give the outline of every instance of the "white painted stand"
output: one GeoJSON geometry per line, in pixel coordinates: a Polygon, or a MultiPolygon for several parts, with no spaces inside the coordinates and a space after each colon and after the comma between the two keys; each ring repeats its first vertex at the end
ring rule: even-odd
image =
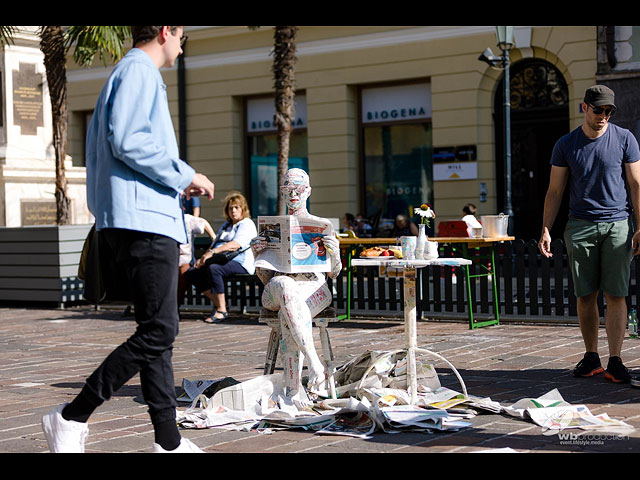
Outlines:
{"type": "MultiPolygon", "coordinates": [[[[460,375],[453,365],[443,357],[436,353],[417,346],[416,291],[416,272],[417,268],[433,265],[444,266],[455,266],[470,265],[472,261],[460,258],[439,258],[431,260],[389,260],[374,257],[365,259],[352,259],[352,266],[384,266],[388,268],[394,268],[403,269],[404,310],[405,334],[407,357],[407,388],[412,404],[416,404],[417,394],[416,353],[425,353],[438,357],[450,366],[459,380],[465,397],[467,396],[466,386],[460,375]]],[[[362,377],[361,384],[366,378],[371,368],[362,377]]]]}

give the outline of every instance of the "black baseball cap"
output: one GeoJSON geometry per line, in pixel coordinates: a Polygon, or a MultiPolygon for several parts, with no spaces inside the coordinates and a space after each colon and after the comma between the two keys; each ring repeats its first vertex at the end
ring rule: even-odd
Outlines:
{"type": "Polygon", "coordinates": [[[596,85],[591,87],[586,90],[584,98],[584,102],[593,106],[601,106],[610,105],[616,108],[615,102],[615,95],[613,91],[609,88],[603,85],[596,85]]]}

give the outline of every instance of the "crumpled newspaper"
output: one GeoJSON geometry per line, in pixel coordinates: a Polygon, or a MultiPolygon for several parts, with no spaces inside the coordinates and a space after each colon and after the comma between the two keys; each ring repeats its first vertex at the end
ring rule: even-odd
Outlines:
{"type": "MultiPolygon", "coordinates": [[[[185,397],[193,399],[190,407],[178,414],[178,424],[184,428],[209,428],[214,427],[231,429],[254,430],[265,433],[278,429],[299,428],[315,431],[320,434],[347,435],[366,438],[376,431],[395,431],[406,428],[415,430],[428,429],[446,430],[469,426],[455,418],[450,418],[443,409],[427,411],[419,406],[408,408],[409,397],[406,391],[406,356],[396,352],[381,352],[369,351],[338,368],[338,388],[341,392],[339,399],[327,399],[311,402],[309,398],[290,398],[283,395],[282,374],[263,375],[244,382],[237,382],[231,378],[224,379],[229,385],[224,388],[216,388],[216,381],[183,381],[185,397]],[[216,391],[209,398],[205,392],[216,391]],[[367,378],[362,382],[365,373],[367,378]]],[[[459,393],[442,389],[433,366],[419,364],[419,393],[429,396],[429,401],[455,401],[459,393]]]]}

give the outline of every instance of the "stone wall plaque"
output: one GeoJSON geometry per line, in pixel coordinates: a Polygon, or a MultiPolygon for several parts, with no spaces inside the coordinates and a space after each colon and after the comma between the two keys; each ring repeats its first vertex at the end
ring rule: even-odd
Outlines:
{"type": "Polygon", "coordinates": [[[37,127],[43,127],[43,75],[36,72],[36,64],[22,63],[19,64],[19,70],[13,70],[13,107],[14,125],[20,126],[22,135],[37,135],[37,127]]]}
{"type": "Polygon", "coordinates": [[[56,212],[56,205],[55,201],[43,200],[21,200],[21,223],[23,226],[28,225],[45,225],[56,224],[57,217],[56,212]]]}

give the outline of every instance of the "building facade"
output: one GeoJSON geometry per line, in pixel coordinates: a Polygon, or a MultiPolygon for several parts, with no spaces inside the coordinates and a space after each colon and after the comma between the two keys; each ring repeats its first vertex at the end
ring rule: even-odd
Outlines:
{"type": "MultiPolygon", "coordinates": [[[[300,26],[297,36],[296,91],[294,130],[291,143],[290,164],[309,171],[313,190],[309,208],[316,215],[341,219],[345,212],[366,215],[384,231],[399,212],[412,216],[412,208],[426,202],[432,205],[439,219],[460,219],[464,203],[476,203],[479,215],[500,213],[504,207],[503,72],[477,59],[487,46],[497,53],[495,27],[473,26],[307,26],[300,26]]],[[[273,123],[272,26],[251,30],[243,26],[185,26],[186,43],[184,55],[174,68],[163,71],[183,159],[216,183],[216,201],[203,202],[202,215],[217,224],[222,221],[221,200],[229,190],[242,190],[249,199],[253,216],[275,213],[275,166],[277,147],[273,123]]],[[[516,236],[538,238],[544,197],[548,183],[549,157],[555,141],[583,121],[580,106],[585,89],[598,82],[602,32],[595,26],[514,27],[514,45],[511,51],[511,81],[512,195],[516,236]]],[[[69,152],[75,165],[83,165],[84,131],[99,92],[111,68],[82,69],[69,65],[69,152]]]]}
{"type": "MultiPolygon", "coordinates": [[[[35,26],[19,27],[12,44],[0,48],[0,227],[16,227],[24,225],[56,224],[55,179],[55,153],[53,147],[53,135],[51,106],[42,54],[39,48],[39,37],[35,26]]],[[[75,165],[68,154],[65,162],[71,222],[76,224],[89,223],[90,217],[86,204],[85,169],[81,164],[75,165]]]]}

